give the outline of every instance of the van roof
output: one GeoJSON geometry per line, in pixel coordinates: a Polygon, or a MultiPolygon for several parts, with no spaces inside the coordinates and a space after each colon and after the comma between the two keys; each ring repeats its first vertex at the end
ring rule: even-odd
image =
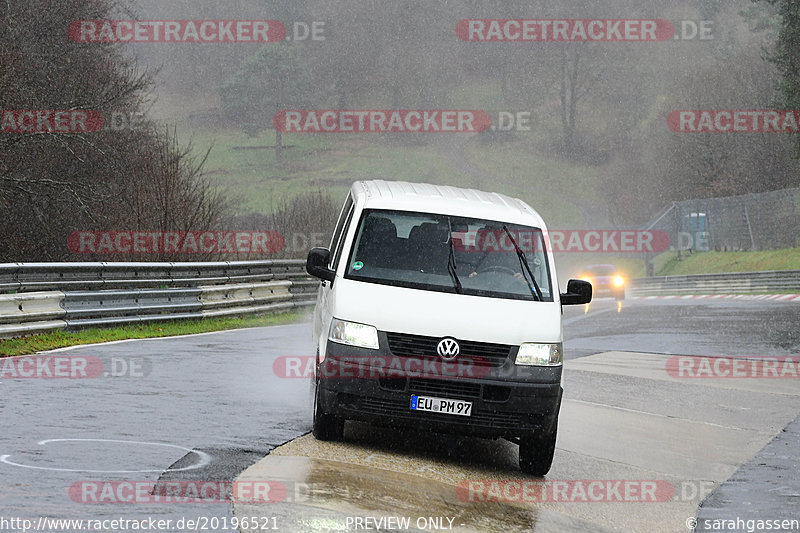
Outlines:
{"type": "Polygon", "coordinates": [[[370,180],[354,182],[351,189],[355,203],[366,208],[389,209],[405,211],[415,211],[446,214],[489,220],[496,220],[544,228],[544,222],[538,213],[522,200],[497,193],[443,185],[398,181],[370,180]]]}

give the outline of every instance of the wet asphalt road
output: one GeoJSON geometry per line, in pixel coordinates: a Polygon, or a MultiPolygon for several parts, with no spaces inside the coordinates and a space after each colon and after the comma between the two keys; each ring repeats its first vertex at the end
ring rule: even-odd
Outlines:
{"type": "MultiPolygon", "coordinates": [[[[0,456],[6,461],[0,463],[0,517],[133,518],[231,517],[230,504],[89,504],[72,501],[68,488],[79,481],[119,480],[155,482],[160,479],[229,480],[278,445],[309,431],[308,383],[301,379],[280,379],[273,374],[272,361],[279,356],[311,354],[310,325],[300,324],[177,338],[127,342],[73,349],[64,354],[99,357],[109,369],[112,360],[141,363],[145,375],[88,379],[3,379],[0,383],[0,456]]],[[[607,300],[565,311],[565,351],[567,360],[610,350],[673,354],[747,356],[760,355],[787,356],[800,354],[800,305],[753,301],[628,300],[619,309],[616,302],[607,300]]]]}
{"type": "Polygon", "coordinates": [[[308,382],[276,378],[270,363],[279,356],[308,354],[311,344],[308,324],[301,324],[224,332],[187,337],[124,342],[73,349],[62,354],[100,357],[109,369],[110,361],[143,362],[144,376],[79,379],[5,379],[0,382],[0,456],[23,467],[0,463],[0,517],[116,518],[229,516],[229,503],[169,505],[159,504],[85,504],[72,501],[68,488],[78,481],[156,481],[177,460],[181,468],[209,462],[207,466],[166,474],[165,479],[229,480],[276,446],[310,430],[307,405],[308,382]],[[47,439],[82,439],[39,443],[47,439]]]}
{"type": "Polygon", "coordinates": [[[739,357],[775,356],[800,356],[800,305],[756,300],[696,300],[686,299],[626,300],[619,311],[615,301],[607,299],[590,304],[589,313],[584,317],[584,307],[566,309],[564,324],[565,340],[565,359],[612,350],[670,354],[739,357]]]}

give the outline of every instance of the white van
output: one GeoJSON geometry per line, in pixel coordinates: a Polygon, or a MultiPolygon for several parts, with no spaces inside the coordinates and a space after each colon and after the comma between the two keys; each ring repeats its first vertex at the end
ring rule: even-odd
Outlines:
{"type": "Polygon", "coordinates": [[[528,474],[545,475],[553,460],[562,392],[562,305],[589,303],[592,285],[582,280],[569,280],[566,293],[560,294],[545,224],[535,210],[520,200],[494,193],[436,185],[375,180],[353,183],[333,233],[330,249],[313,248],[308,255],[307,272],[322,280],[314,313],[313,329],[317,355],[314,389],[313,434],[319,440],[342,439],[345,419],[494,438],[503,437],[519,444],[519,467],[528,474]]]}

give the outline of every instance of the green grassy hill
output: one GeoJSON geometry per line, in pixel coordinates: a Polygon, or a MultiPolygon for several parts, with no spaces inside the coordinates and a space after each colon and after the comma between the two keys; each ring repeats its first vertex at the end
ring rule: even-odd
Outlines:
{"type": "Polygon", "coordinates": [[[240,131],[229,129],[216,132],[194,133],[191,138],[197,154],[212,148],[205,169],[214,183],[236,197],[240,212],[270,213],[285,199],[289,199],[306,191],[321,189],[336,197],[343,197],[352,182],[361,179],[377,178],[481,188],[522,198],[540,211],[550,225],[580,226],[585,220],[584,208],[566,195],[579,191],[585,194],[584,203],[592,202],[594,197],[593,168],[535,155],[523,139],[495,145],[487,144],[474,137],[453,142],[441,138],[425,144],[411,144],[412,138],[382,138],[374,134],[349,135],[333,134],[284,134],[283,141],[288,147],[279,166],[275,162],[274,143],[274,133],[270,129],[255,137],[249,137],[240,131]]]}

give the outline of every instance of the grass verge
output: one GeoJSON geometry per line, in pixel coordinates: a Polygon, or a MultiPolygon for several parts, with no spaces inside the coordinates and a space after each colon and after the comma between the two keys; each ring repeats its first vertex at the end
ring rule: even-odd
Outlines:
{"type": "Polygon", "coordinates": [[[16,338],[0,339],[0,357],[34,354],[38,352],[71,346],[129,339],[141,339],[193,334],[224,330],[285,324],[300,321],[308,316],[307,311],[290,311],[281,313],[214,318],[201,320],[182,320],[121,326],[112,328],[93,328],[74,332],[56,331],[16,338]]]}
{"type": "Polygon", "coordinates": [[[675,251],[667,252],[658,256],[654,261],[655,272],[657,276],[714,273],[739,272],[750,272],[774,270],[789,270],[800,269],[800,248],[783,249],[764,251],[722,252],[699,252],[688,254],[684,251],[679,259],[675,251]]]}

